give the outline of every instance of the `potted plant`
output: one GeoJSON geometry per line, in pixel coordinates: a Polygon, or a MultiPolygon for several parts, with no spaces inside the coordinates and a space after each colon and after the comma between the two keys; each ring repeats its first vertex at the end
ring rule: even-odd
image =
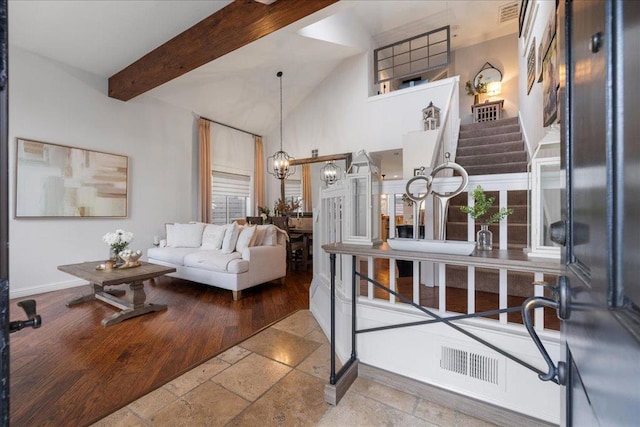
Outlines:
{"type": "Polygon", "coordinates": [[[291,216],[291,214],[297,211],[302,206],[299,200],[292,198],[290,202],[287,202],[281,199],[279,199],[275,202],[274,209],[277,215],[284,216],[291,216]]]}
{"type": "Polygon", "coordinates": [[[489,214],[489,210],[493,205],[495,198],[487,196],[481,186],[477,186],[472,193],[472,197],[474,201],[474,206],[461,206],[460,210],[467,214],[480,224],[480,229],[477,233],[476,240],[477,248],[483,250],[492,250],[492,233],[488,228],[489,224],[497,223],[513,213],[513,208],[502,208],[493,214],[489,214]]]}
{"type": "Polygon", "coordinates": [[[466,89],[468,95],[474,96],[474,104],[479,104],[479,93],[487,93],[487,82],[482,82],[483,77],[481,73],[477,78],[478,83],[474,86],[473,82],[470,80],[467,81],[465,85],[466,89]]]}
{"type": "Polygon", "coordinates": [[[262,218],[264,223],[266,223],[268,219],[269,216],[271,216],[271,212],[269,208],[265,206],[258,206],[258,209],[259,213],[262,218]]]}

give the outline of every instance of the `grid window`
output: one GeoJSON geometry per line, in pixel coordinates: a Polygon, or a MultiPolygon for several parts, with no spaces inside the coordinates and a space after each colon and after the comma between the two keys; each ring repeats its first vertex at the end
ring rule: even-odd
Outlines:
{"type": "Polygon", "coordinates": [[[450,61],[450,26],[445,26],[429,32],[374,50],[375,82],[380,83],[411,76],[448,65],[450,61]]]}

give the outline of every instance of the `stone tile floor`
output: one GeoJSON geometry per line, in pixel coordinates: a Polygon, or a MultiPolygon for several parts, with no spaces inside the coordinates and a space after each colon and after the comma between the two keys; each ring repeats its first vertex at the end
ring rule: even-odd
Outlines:
{"type": "Polygon", "coordinates": [[[96,423],[95,427],[138,426],[403,426],[462,426],[469,427],[493,425],[415,396],[363,378],[357,379],[338,406],[334,407],[324,402],[324,388],[329,376],[330,354],[329,342],[309,311],[304,310],[295,313],[236,346],[217,356],[96,423]]]}

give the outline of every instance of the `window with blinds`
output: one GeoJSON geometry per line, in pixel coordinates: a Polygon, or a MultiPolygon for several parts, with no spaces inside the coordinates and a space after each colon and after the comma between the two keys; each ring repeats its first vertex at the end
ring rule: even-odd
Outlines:
{"type": "Polygon", "coordinates": [[[303,212],[302,203],[302,181],[298,179],[287,179],[285,182],[285,201],[287,202],[294,201],[298,201],[300,204],[300,208],[296,211],[303,212]]]}
{"type": "Polygon", "coordinates": [[[216,171],[212,171],[212,224],[226,224],[235,219],[246,217],[248,210],[251,205],[251,180],[249,176],[216,171]]]}

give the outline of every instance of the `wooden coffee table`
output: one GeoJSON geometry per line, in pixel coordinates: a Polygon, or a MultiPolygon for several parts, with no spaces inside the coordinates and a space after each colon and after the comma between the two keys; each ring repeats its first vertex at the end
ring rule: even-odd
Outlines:
{"type": "Polygon", "coordinates": [[[93,293],[76,298],[67,302],[65,306],[69,307],[87,301],[98,299],[121,309],[122,310],[109,317],[102,320],[102,325],[106,327],[120,322],[130,318],[157,311],[165,310],[168,306],[160,304],[145,303],[146,296],[143,281],[177,271],[173,268],[144,262],[138,267],[122,269],[114,269],[110,271],[95,269],[103,261],[95,261],[58,266],[59,270],[90,282],[93,287],[93,293]],[[122,290],[105,290],[105,286],[115,286],[120,285],[128,283],[130,289],[128,293],[122,290]],[[126,299],[118,298],[127,294],[126,299]]]}

